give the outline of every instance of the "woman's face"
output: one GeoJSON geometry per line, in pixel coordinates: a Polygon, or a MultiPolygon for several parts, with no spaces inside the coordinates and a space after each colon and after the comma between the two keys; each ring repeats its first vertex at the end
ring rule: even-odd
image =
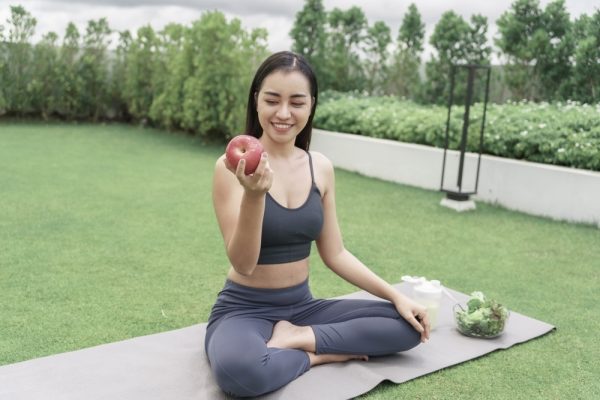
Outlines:
{"type": "Polygon", "coordinates": [[[275,71],[264,79],[256,100],[258,117],[264,134],[270,139],[278,143],[293,141],[306,125],[312,110],[312,98],[308,79],[301,73],[297,71],[275,71]]]}

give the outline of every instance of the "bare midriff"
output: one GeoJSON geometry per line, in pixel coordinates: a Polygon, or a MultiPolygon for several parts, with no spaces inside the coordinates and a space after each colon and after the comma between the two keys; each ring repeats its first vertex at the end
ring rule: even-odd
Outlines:
{"type": "Polygon", "coordinates": [[[257,265],[253,273],[249,276],[242,275],[238,273],[231,267],[228,273],[228,279],[241,285],[259,288],[282,288],[294,286],[304,282],[308,278],[309,270],[309,259],[306,258],[301,260],[292,262],[279,264],[257,265]]]}

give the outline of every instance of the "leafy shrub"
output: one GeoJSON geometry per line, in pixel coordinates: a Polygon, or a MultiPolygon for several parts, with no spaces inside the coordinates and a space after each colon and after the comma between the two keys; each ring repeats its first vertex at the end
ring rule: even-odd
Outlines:
{"type": "MultiPolygon", "coordinates": [[[[543,103],[514,102],[501,105],[488,103],[485,127],[483,152],[490,155],[579,168],[600,171],[600,105],[589,105],[572,102],[551,104],[543,103]]],[[[392,97],[366,97],[356,93],[346,94],[324,92],[314,120],[315,126],[322,129],[440,147],[444,147],[447,115],[447,108],[442,106],[424,106],[392,97]]],[[[483,105],[478,103],[471,107],[467,151],[478,152],[483,105]]],[[[449,148],[458,149],[462,131],[464,108],[453,106],[451,116],[449,135],[449,148]]]]}

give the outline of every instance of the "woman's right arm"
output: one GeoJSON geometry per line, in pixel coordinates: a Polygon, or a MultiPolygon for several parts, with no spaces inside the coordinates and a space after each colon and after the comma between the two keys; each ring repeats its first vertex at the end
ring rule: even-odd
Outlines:
{"type": "Polygon", "coordinates": [[[268,165],[266,153],[264,153],[261,161],[254,174],[249,176],[244,175],[244,161],[238,163],[237,170],[228,164],[224,156],[220,157],[216,164],[213,182],[213,203],[216,215],[224,240],[227,255],[233,267],[239,273],[246,276],[251,275],[256,267],[260,250],[265,199],[265,195],[272,183],[272,172],[268,165]]]}

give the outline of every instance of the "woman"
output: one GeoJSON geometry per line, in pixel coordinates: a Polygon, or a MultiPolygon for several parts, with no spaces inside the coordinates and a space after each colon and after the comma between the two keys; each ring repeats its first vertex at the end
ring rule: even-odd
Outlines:
{"type": "Polygon", "coordinates": [[[229,164],[224,156],[220,157],[215,166],[213,193],[214,207],[231,264],[224,289],[220,292],[209,319],[205,343],[206,351],[216,380],[223,391],[236,396],[257,396],[277,389],[301,375],[313,365],[359,359],[405,351],[429,339],[429,324],[426,309],[401,294],[375,274],[344,248],[336,215],[333,165],[323,154],[308,151],[318,95],[317,81],[311,68],[302,56],[289,52],[278,52],[266,59],[256,73],[249,92],[246,131],[259,139],[265,150],[254,174],[244,175],[244,160],[236,166],[229,164]],[[387,301],[361,300],[326,300],[313,298],[308,287],[309,255],[313,239],[325,264],[343,279],[387,301]]]}

